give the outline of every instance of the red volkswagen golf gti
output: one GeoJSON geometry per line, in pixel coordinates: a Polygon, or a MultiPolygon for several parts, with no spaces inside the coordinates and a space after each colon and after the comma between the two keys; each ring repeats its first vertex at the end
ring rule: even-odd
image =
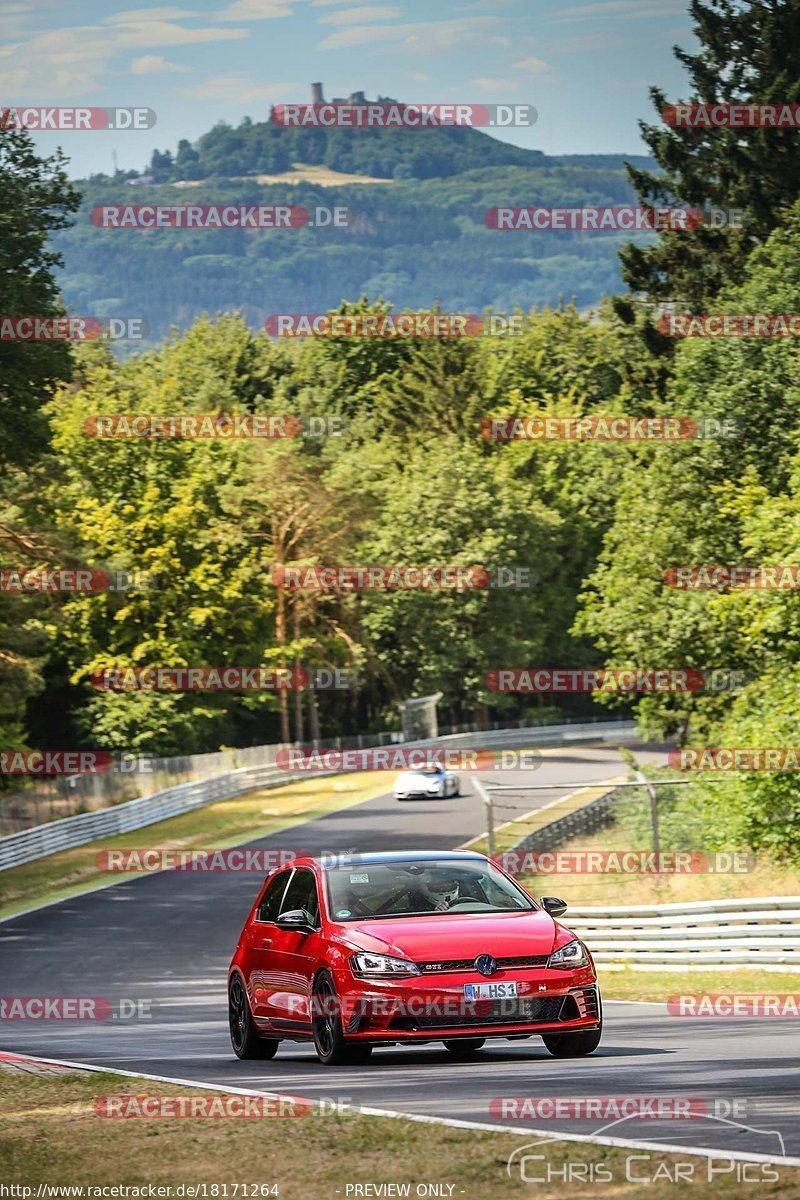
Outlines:
{"type": "Polygon", "coordinates": [[[312,1041],[323,1064],[364,1063],[375,1045],[417,1044],[439,1039],[454,1056],[464,1057],[478,1050],[488,1037],[513,1039],[541,1035],[549,1052],[557,1057],[584,1056],[598,1047],[602,1025],[601,1004],[593,961],[582,941],[556,920],[567,908],[562,901],[544,897],[539,905],[507,874],[480,854],[468,852],[398,852],[340,856],[333,862],[302,857],[269,875],[249,914],[230,965],[228,986],[230,1031],[234,1052],[241,1058],[272,1058],[280,1040],[312,1041]]]}

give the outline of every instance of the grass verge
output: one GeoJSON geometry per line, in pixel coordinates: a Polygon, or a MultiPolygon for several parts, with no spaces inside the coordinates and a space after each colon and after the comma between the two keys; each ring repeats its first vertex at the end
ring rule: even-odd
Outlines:
{"type": "Polygon", "coordinates": [[[610,970],[598,965],[598,976],[603,999],[611,999],[664,1002],[671,996],[705,994],[770,995],[800,992],[800,972],[780,973],[743,967],[739,969],[715,972],[713,968],[703,971],[661,971],[657,968],[640,971],[633,971],[625,967],[618,970],[610,970]]]}
{"type": "Polygon", "coordinates": [[[44,1076],[0,1072],[0,1175],[5,1183],[37,1189],[40,1184],[143,1187],[147,1197],[147,1185],[209,1185],[203,1196],[234,1197],[234,1185],[275,1185],[282,1200],[315,1200],[350,1196],[403,1195],[403,1191],[353,1191],[354,1185],[407,1184],[413,1197],[419,1184],[446,1186],[433,1194],[467,1200],[494,1200],[498,1197],[583,1197],[606,1200],[641,1196],[642,1182],[628,1182],[626,1172],[653,1180],[646,1185],[649,1200],[674,1200],[676,1164],[690,1164],[699,1194],[736,1200],[752,1197],[800,1200],[800,1169],[752,1163],[747,1169],[753,1182],[735,1183],[735,1172],[723,1172],[721,1159],[712,1161],[717,1173],[709,1183],[707,1159],[638,1149],[631,1164],[625,1149],[556,1141],[538,1144],[529,1151],[544,1157],[528,1165],[529,1175],[552,1180],[543,1187],[506,1174],[508,1156],[527,1142],[523,1136],[458,1129],[394,1119],[353,1115],[309,1115],[302,1119],[224,1118],[108,1119],[95,1114],[94,1101],[102,1095],[199,1095],[202,1091],[103,1073],[44,1076]]]}
{"type": "MultiPolygon", "coordinates": [[[[613,789],[613,785],[609,783],[595,787],[587,786],[510,821],[504,821],[495,827],[494,833],[495,851],[496,855],[514,848],[522,838],[535,832],[547,825],[583,807],[613,789]]],[[[485,834],[465,844],[466,848],[484,854],[488,854],[488,844],[485,834]]],[[[498,801],[497,813],[500,818],[503,814],[502,801],[498,801]]],[[[518,798],[514,803],[515,807],[521,806],[518,798]]]]}
{"type": "MultiPolygon", "coordinates": [[[[102,839],[0,872],[0,917],[9,916],[33,906],[115,883],[131,876],[110,874],[99,869],[96,860],[100,851],[126,848],[223,849],[262,838],[329,812],[356,804],[381,794],[391,787],[392,772],[375,771],[346,776],[302,780],[280,788],[251,792],[215,803],[123,835],[102,839]]],[[[304,849],[299,836],[297,849],[304,849]]]]}
{"type": "MultiPolygon", "coordinates": [[[[600,873],[586,874],[552,872],[522,875],[519,881],[534,897],[544,894],[562,897],[571,906],[659,905],[678,902],[800,894],[800,868],[778,862],[762,854],[748,870],[725,873],[645,874],[600,873]]],[[[632,970],[623,966],[614,970],[598,968],[604,998],[662,1001],[675,994],[718,993],[774,994],[796,991],[800,972],[758,970],[745,965],[738,969],[697,971],[632,970]]],[[[523,837],[590,802],[608,788],[586,788],[495,829],[496,853],[514,848],[523,837]]],[[[647,850],[628,809],[621,819],[599,832],[576,837],[558,845],[558,852],[647,850]]],[[[470,843],[470,848],[486,853],[485,837],[470,843]]],[[[563,921],[569,925],[569,908],[563,921]]]]}
{"type": "MultiPolygon", "coordinates": [[[[800,895],[800,869],[795,865],[780,863],[761,853],[752,864],[739,860],[748,869],[718,873],[665,873],[661,874],[629,873],[560,874],[555,872],[536,876],[530,875],[520,878],[524,886],[541,890],[546,882],[548,894],[562,896],[570,904],[584,906],[662,904],[678,902],[786,895],[800,895]]],[[[616,824],[593,834],[574,838],[557,846],[558,852],[650,850],[647,841],[635,837],[625,825],[616,824]]]]}

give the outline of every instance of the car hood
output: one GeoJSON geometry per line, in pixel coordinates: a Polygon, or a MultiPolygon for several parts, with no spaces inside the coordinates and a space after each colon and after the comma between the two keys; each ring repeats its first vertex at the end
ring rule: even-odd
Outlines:
{"type": "Polygon", "coordinates": [[[396,784],[408,785],[410,784],[426,786],[439,782],[445,777],[441,774],[433,775],[427,775],[422,771],[409,771],[401,772],[396,779],[396,784]]]}
{"type": "Polygon", "coordinates": [[[448,915],[434,914],[417,917],[391,918],[343,923],[335,927],[341,938],[351,949],[396,955],[416,961],[440,961],[471,958],[483,953],[499,957],[549,954],[553,950],[557,927],[552,917],[542,909],[529,912],[448,915]]]}

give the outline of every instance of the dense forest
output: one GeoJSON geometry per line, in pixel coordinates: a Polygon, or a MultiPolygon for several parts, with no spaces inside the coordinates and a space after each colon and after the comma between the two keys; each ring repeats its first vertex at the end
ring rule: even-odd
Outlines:
{"type": "MultiPolygon", "coordinates": [[[[658,693],[642,697],[636,709],[646,731],[697,746],[790,746],[797,741],[800,629],[797,591],[724,586],[683,592],[669,585],[669,570],[679,564],[788,564],[800,562],[800,350],[794,337],[667,340],[657,329],[662,308],[709,313],[800,312],[800,204],[788,193],[766,206],[758,181],[777,169],[790,180],[800,169],[796,132],[724,130],[698,137],[657,124],[643,129],[658,168],[632,167],[630,185],[583,165],[502,168],[526,203],[563,201],[565,172],[576,171],[574,197],[611,202],[633,187],[643,204],[665,194],[692,205],[734,203],[746,212],[745,230],[668,231],[622,251],[627,290],[589,317],[568,303],[529,307],[518,336],[451,339],[330,338],[274,342],[235,313],[201,318],[138,357],[120,361],[106,345],[0,343],[0,537],[6,569],[80,565],[131,574],[131,586],[89,595],[0,593],[0,739],[4,745],[80,745],[165,754],[296,737],[395,728],[399,700],[440,690],[444,719],[486,721],[551,709],[553,696],[500,695],[487,687],[487,673],[500,667],[631,667],[739,671],[744,684],[732,690],[658,693]],[[109,667],[287,665],[347,669],[356,685],[338,693],[98,692],[91,676],[109,667]],[[522,586],[453,590],[288,590],[273,583],[272,568],[332,563],[473,565],[528,570],[522,586]],[[639,442],[486,440],[485,418],[601,415],[672,416],[728,422],[736,437],[639,442]],[[103,439],[91,435],[94,418],[112,414],[296,415],[300,435],[281,439],[103,439]],[[317,436],[311,417],[338,418],[334,436],[317,436]]],[[[212,264],[187,235],[103,232],[74,222],[81,202],[59,159],[39,160],[24,133],[1,131],[2,312],[62,312],[54,281],[59,247],[69,260],[60,291],[71,306],[109,281],[155,320],[179,322],[176,296],[202,293],[201,280],[228,280],[213,308],[257,306],[257,264],[274,273],[265,238],[212,264]]],[[[515,250],[505,260],[476,238],[445,249],[453,230],[470,230],[476,208],[498,198],[490,170],[431,181],[401,180],[389,213],[404,247],[294,243],[297,253],[277,271],[276,308],[370,312],[421,305],[418,279],[405,291],[402,254],[431,266],[431,291],[458,306],[522,305],[524,271],[545,270],[547,260],[515,250]],[[440,199],[441,259],[421,254],[412,196],[440,199]],[[361,254],[384,273],[362,295],[351,265],[361,254]],[[479,301],[467,282],[488,264],[479,301]],[[338,280],[335,301],[318,283],[330,271],[338,280]]],[[[714,12],[696,3],[701,53],[684,57],[693,96],[726,102],[740,97],[800,101],[791,62],[790,9],[714,12]]],[[[744,777],[727,789],[724,831],[712,788],[699,784],[681,798],[686,825],[727,846],[735,836],[788,853],[800,852],[797,776],[767,772],[744,777]]],[[[610,239],[561,247],[573,294],[582,269],[605,272],[610,239]]],[[[114,189],[96,181],[83,208],[114,189]]],[[[630,704],[630,697],[603,695],[592,706],[630,704]]],[[[589,698],[558,699],[577,712],[589,698]]],[[[285,191],[303,204],[304,187],[285,191]]]]}

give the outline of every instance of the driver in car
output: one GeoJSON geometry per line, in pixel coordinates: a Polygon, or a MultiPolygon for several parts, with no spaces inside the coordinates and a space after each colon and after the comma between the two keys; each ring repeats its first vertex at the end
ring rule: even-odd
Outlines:
{"type": "Polygon", "coordinates": [[[459,901],[459,885],[458,880],[430,874],[419,879],[421,896],[433,911],[446,911],[454,906],[459,901]]]}

